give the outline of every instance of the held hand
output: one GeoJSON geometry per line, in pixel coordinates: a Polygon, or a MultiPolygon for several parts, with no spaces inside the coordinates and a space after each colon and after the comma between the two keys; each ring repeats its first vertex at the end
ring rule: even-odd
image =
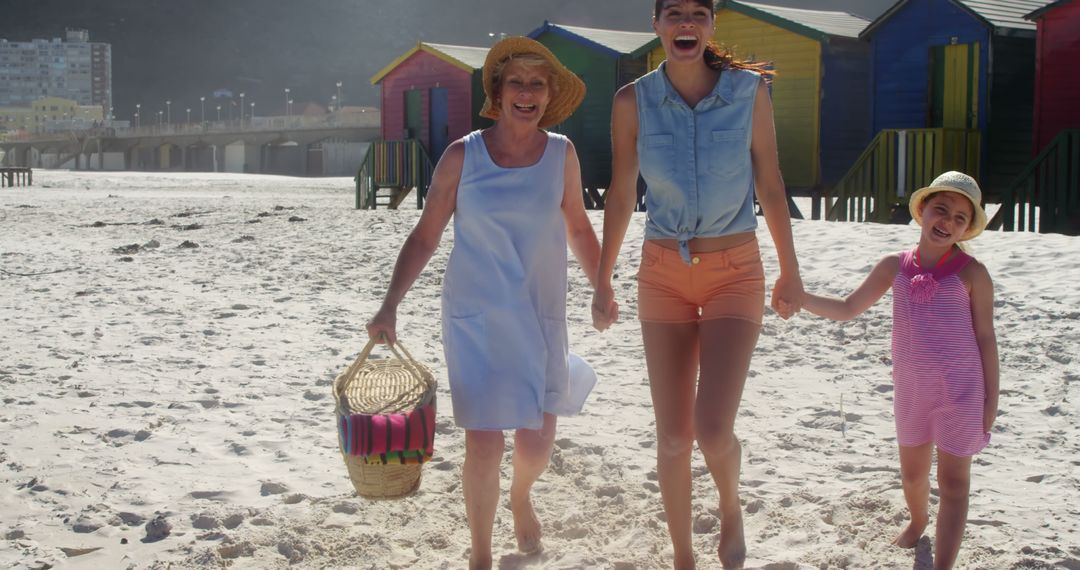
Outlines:
{"type": "Polygon", "coordinates": [[[804,300],[804,291],[801,278],[797,273],[793,278],[782,273],[775,283],[772,293],[771,305],[781,318],[787,320],[800,311],[804,300]]]}
{"type": "Polygon", "coordinates": [[[593,322],[593,326],[599,331],[603,331],[610,327],[610,325],[617,321],[619,316],[618,305],[614,297],[614,292],[610,284],[600,286],[595,289],[591,307],[593,322]]]}
{"type": "Polygon", "coordinates": [[[376,314],[366,325],[369,338],[374,339],[381,343],[396,344],[397,340],[396,333],[396,308],[392,308],[383,306],[376,314]]]}

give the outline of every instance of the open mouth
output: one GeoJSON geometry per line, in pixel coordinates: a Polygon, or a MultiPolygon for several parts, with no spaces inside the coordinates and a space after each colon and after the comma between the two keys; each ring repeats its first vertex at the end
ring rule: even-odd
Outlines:
{"type": "Polygon", "coordinates": [[[674,39],[674,46],[680,50],[689,50],[696,47],[698,43],[698,39],[695,36],[681,35],[674,39]]]}
{"type": "Polygon", "coordinates": [[[522,112],[533,112],[536,108],[536,104],[529,104],[513,103],[514,108],[522,112]]]}
{"type": "Polygon", "coordinates": [[[946,232],[938,227],[934,227],[933,232],[936,236],[947,239],[951,236],[951,233],[946,232]]]}

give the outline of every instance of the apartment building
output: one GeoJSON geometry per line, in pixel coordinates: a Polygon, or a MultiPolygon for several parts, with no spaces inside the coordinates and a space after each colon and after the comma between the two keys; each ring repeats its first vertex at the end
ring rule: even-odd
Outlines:
{"type": "Polygon", "coordinates": [[[12,41],[0,38],[0,107],[30,107],[34,101],[47,97],[70,99],[83,106],[99,106],[106,117],[112,105],[112,76],[111,47],[108,43],[90,42],[88,30],[68,29],[65,38],[35,39],[28,41],[12,41]]]}

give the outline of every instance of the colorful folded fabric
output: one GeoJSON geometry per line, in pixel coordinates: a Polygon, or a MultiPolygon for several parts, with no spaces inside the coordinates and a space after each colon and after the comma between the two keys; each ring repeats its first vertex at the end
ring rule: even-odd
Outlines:
{"type": "Polygon", "coordinates": [[[404,414],[371,415],[359,414],[339,417],[339,435],[342,448],[346,454],[358,456],[392,456],[395,452],[420,451],[430,457],[433,453],[433,446],[435,422],[435,407],[433,402],[404,414]]]}

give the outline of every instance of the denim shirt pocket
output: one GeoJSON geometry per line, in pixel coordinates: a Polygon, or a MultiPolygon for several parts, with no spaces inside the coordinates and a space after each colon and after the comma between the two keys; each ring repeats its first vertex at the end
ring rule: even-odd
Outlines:
{"type": "Polygon", "coordinates": [[[729,175],[749,167],[749,154],[746,142],[746,129],[723,129],[711,131],[711,144],[708,152],[709,158],[709,172],[718,175],[729,175]]]}
{"type": "Polygon", "coordinates": [[[643,136],[643,151],[639,157],[640,170],[647,177],[662,177],[667,178],[675,172],[675,143],[673,134],[660,134],[648,134],[643,136]]]}

